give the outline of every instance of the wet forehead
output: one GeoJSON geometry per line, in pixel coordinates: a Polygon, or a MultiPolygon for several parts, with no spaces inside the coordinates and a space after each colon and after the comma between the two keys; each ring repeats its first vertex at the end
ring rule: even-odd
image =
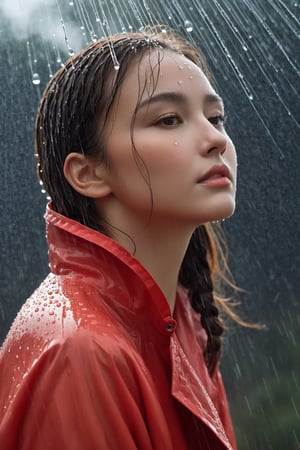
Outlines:
{"type": "Polygon", "coordinates": [[[128,72],[123,84],[121,91],[121,103],[128,106],[136,104],[137,100],[142,103],[154,95],[163,92],[173,91],[182,92],[186,90],[197,89],[198,93],[216,95],[209,81],[201,69],[195,64],[184,56],[171,51],[160,50],[154,50],[150,53],[146,55],[138,62],[134,64],[128,72]]]}

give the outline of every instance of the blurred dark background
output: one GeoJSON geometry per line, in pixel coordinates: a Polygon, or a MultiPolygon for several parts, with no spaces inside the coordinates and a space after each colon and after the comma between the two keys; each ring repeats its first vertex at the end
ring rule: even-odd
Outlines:
{"type": "MultiPolygon", "coordinates": [[[[239,164],[237,207],[235,215],[224,224],[229,250],[230,266],[238,286],[246,290],[236,296],[241,303],[237,311],[248,321],[265,323],[266,328],[261,331],[246,329],[231,324],[225,339],[222,367],[231,407],[240,449],[259,450],[287,448],[291,450],[300,448],[300,269],[300,210],[299,47],[299,2],[293,1],[281,2],[277,0],[264,2],[237,0],[230,3],[226,1],[181,2],[173,0],[169,11],[165,4],[157,0],[151,4],[159,22],[166,23],[179,29],[202,48],[213,74],[217,89],[224,98],[228,116],[227,129],[237,148],[239,164]]],[[[40,95],[51,74],[60,65],[56,62],[58,49],[65,60],[67,52],[59,42],[55,47],[43,33],[38,32],[40,18],[47,14],[59,23],[59,17],[54,7],[46,11],[35,10],[35,15],[25,31],[17,28],[8,13],[0,8],[0,97],[1,193],[0,240],[1,244],[0,341],[4,339],[12,321],[21,305],[47,274],[48,265],[43,216],[47,200],[38,183],[35,174],[33,140],[34,122],[40,95]],[[42,82],[36,86],[32,82],[32,76],[37,70],[42,82]]],[[[67,1],[61,13],[68,22],[68,29],[74,29],[75,50],[92,38],[80,28],[84,18],[67,1]]],[[[149,11],[136,2],[140,15],[119,7],[117,1],[112,16],[118,11],[126,27],[136,29],[149,18],[149,11]]],[[[103,15],[112,8],[112,2],[106,2],[103,15]]],[[[96,27],[95,15],[87,8],[86,15],[93,18],[96,27]]]]}

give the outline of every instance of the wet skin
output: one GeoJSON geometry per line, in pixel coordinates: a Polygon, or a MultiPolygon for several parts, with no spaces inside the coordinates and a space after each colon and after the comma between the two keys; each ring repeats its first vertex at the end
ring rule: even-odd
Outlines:
{"type": "Polygon", "coordinates": [[[149,77],[149,58],[143,58],[140,67],[136,64],[129,70],[122,86],[107,133],[106,150],[110,159],[110,169],[105,176],[110,188],[106,203],[99,203],[103,215],[103,207],[108,220],[133,236],[146,227],[164,228],[176,225],[193,229],[200,224],[225,218],[233,214],[235,203],[236,165],[236,153],[232,142],[226,132],[223,124],[224,108],[221,98],[217,95],[201,69],[183,56],[170,52],[165,52],[159,68],[157,64],[157,53],[153,51],[150,60],[154,74],[154,80],[149,77]],[[216,173],[201,182],[204,176],[215,166],[220,167],[225,165],[228,170],[228,177],[216,173]],[[135,160],[130,129],[132,117],[136,112],[133,134],[134,146],[143,164],[138,167],[135,160]],[[143,176],[149,177],[153,199],[152,206],[149,188],[143,176]],[[136,111],[140,88],[145,90],[136,111]],[[153,93],[153,84],[157,76],[158,81],[153,93]]]}

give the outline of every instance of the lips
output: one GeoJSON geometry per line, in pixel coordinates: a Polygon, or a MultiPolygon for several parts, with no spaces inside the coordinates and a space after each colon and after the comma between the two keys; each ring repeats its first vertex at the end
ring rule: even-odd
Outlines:
{"type": "Polygon", "coordinates": [[[231,174],[229,168],[224,164],[220,164],[222,165],[216,165],[214,166],[205,173],[198,181],[198,183],[204,183],[210,180],[216,180],[219,178],[226,178],[230,180],[231,180],[231,174]]]}

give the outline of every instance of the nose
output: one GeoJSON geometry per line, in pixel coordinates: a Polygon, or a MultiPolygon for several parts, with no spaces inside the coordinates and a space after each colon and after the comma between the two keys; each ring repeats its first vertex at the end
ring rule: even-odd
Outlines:
{"type": "Polygon", "coordinates": [[[213,153],[217,153],[224,154],[227,148],[228,142],[229,140],[224,128],[220,128],[210,122],[207,118],[203,118],[202,130],[199,134],[201,154],[204,156],[213,153]]]}

